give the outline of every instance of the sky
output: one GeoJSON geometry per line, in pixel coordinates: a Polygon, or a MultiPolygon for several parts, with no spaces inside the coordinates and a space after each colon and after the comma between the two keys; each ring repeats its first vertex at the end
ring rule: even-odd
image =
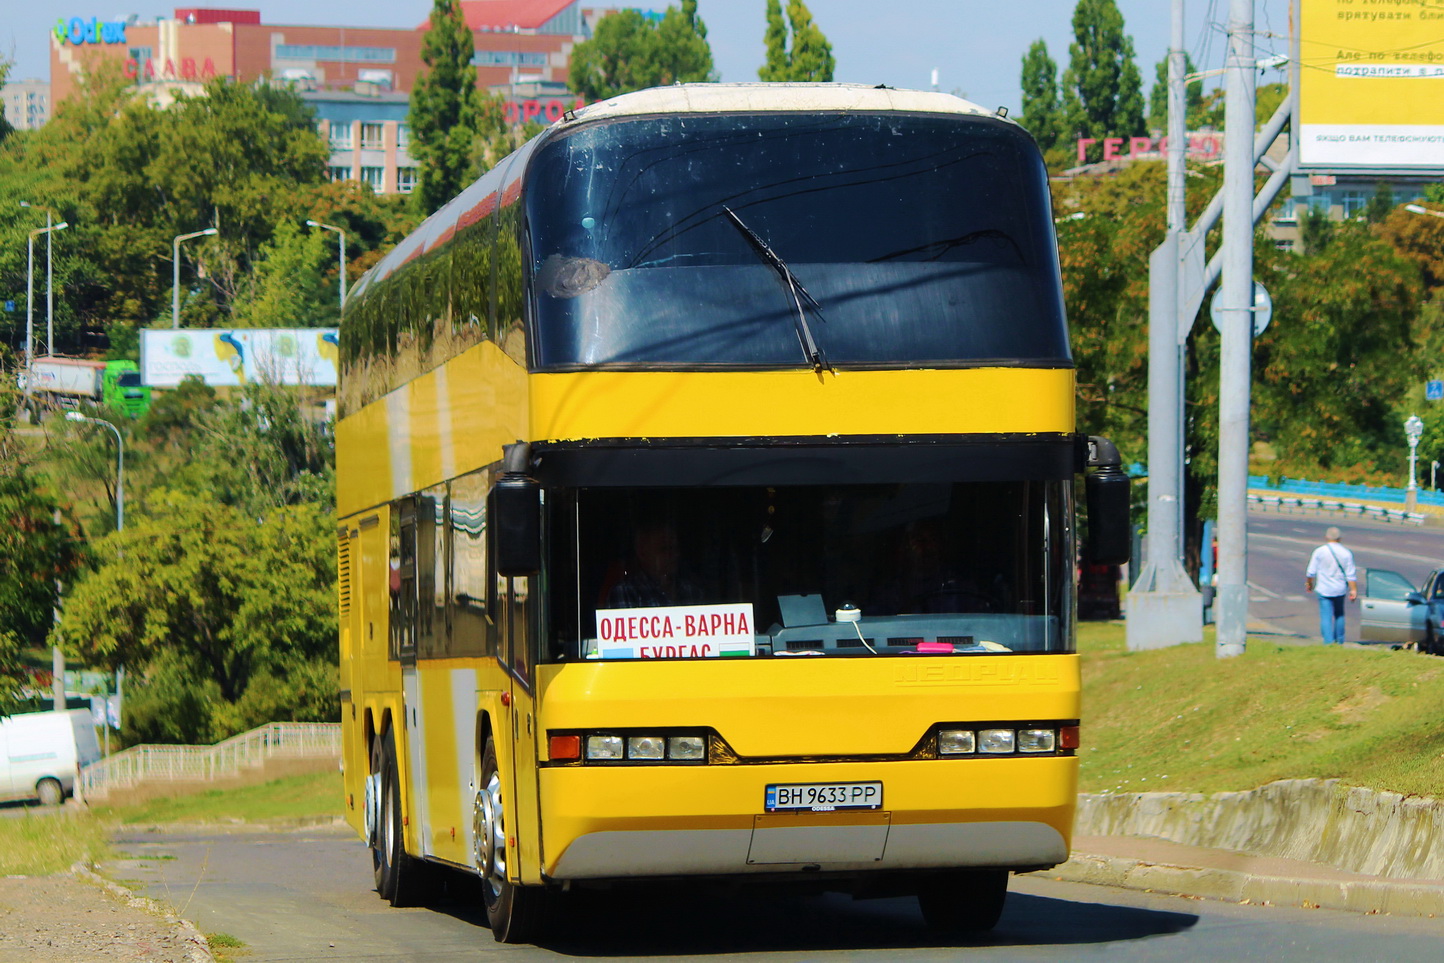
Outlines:
{"type": "MultiPolygon", "coordinates": [[[[1033,41],[1042,38],[1061,70],[1067,64],[1074,0],[901,0],[890,5],[872,0],[807,0],[814,19],[833,47],[837,81],[926,89],[932,85],[932,70],[938,70],[938,89],[959,94],[986,107],[1006,106],[1014,114],[1020,109],[1019,77],[1022,58],[1033,41]]],[[[136,0],[65,1],[0,0],[0,55],[15,61],[10,77],[49,79],[48,33],[58,18],[77,16],[123,19],[133,11],[143,20],[172,15],[174,7],[136,0]]],[[[392,0],[360,4],[353,0],[234,0],[214,6],[230,9],[260,9],[264,24],[412,27],[427,19],[430,0],[392,0]]],[[[716,66],[723,81],[754,81],[764,58],[765,0],[699,0],[699,14],[706,24],[716,66]]],[[[1116,0],[1135,48],[1146,87],[1153,83],[1154,65],[1165,56],[1170,32],[1170,4],[1164,0],[1116,0]]],[[[1230,0],[1185,0],[1185,45],[1200,71],[1223,67],[1226,44],[1224,27],[1230,0]]],[[[1255,22],[1261,55],[1286,51],[1289,0],[1255,0],[1255,22]]],[[[592,0],[584,6],[633,6],[662,10],[667,0],[614,3],[592,0]]]]}

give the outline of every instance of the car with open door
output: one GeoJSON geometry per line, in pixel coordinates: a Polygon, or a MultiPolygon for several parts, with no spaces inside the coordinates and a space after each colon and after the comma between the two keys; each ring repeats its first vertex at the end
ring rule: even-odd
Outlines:
{"type": "Polygon", "coordinates": [[[1418,646],[1421,652],[1444,654],[1444,569],[1429,572],[1421,591],[1406,577],[1395,571],[1371,568],[1365,571],[1360,620],[1360,641],[1399,643],[1418,646]]]}

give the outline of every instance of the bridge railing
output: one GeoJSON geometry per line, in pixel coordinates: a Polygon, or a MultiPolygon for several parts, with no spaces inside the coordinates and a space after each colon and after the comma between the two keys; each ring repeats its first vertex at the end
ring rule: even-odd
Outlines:
{"type": "Polygon", "coordinates": [[[1423,513],[1407,511],[1403,508],[1347,501],[1316,496],[1249,492],[1248,499],[1251,505],[1284,512],[1332,513],[1419,525],[1428,517],[1423,513]]]}
{"type": "Polygon", "coordinates": [[[341,748],[341,732],[339,723],[312,723],[274,722],[210,746],[143,744],[121,751],[83,768],[80,774],[78,792],[84,798],[101,795],[115,788],[131,787],[147,781],[210,781],[262,765],[267,759],[339,756],[341,748]]]}

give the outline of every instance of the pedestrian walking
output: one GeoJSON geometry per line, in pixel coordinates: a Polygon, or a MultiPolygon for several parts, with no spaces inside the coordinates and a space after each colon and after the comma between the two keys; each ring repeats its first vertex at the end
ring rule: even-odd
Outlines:
{"type": "Polygon", "coordinates": [[[1317,593],[1320,613],[1321,631],[1324,644],[1343,644],[1345,635],[1345,596],[1351,602],[1357,600],[1357,587],[1355,563],[1351,551],[1340,543],[1341,533],[1337,527],[1330,526],[1325,533],[1326,542],[1312,552],[1306,573],[1306,589],[1317,593]]]}

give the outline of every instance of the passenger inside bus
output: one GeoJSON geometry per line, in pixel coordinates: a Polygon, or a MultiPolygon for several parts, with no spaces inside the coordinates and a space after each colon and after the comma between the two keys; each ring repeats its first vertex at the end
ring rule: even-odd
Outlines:
{"type": "Polygon", "coordinates": [[[602,594],[605,608],[653,607],[695,603],[701,600],[700,588],[680,571],[681,555],[676,528],[669,521],[655,518],[641,522],[633,531],[632,550],[628,558],[613,565],[602,594]]]}

